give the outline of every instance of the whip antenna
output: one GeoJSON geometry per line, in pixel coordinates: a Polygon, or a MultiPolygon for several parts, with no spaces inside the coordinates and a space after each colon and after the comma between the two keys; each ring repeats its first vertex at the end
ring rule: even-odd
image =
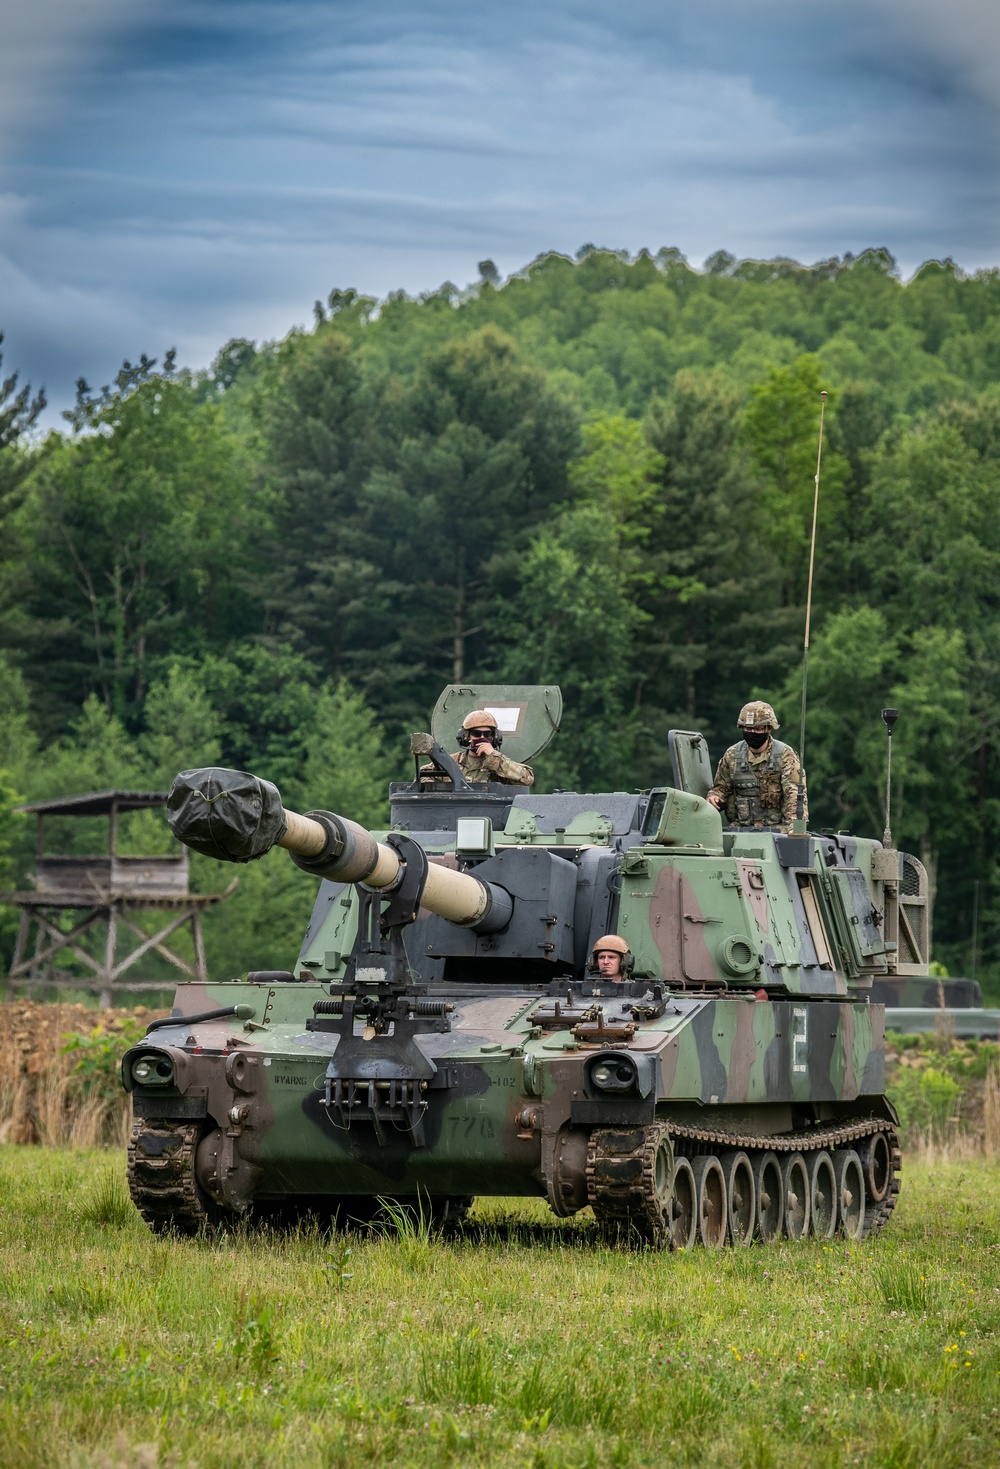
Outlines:
{"type": "Polygon", "coordinates": [[[827,393],[824,389],[821,393],[821,411],[816,466],[807,589],[807,597],[804,636],[804,645],[799,750],[800,772],[797,797],[796,814],[796,825],[799,830],[804,830],[804,775],[808,674],[808,663],[811,622],[811,609],[816,542],[820,477],[824,425],[825,405],[827,393]]]}
{"type": "Polygon", "coordinates": [[[895,708],[883,708],[880,714],[887,730],[887,767],[885,805],[885,826],[883,836],[883,847],[890,850],[893,846],[891,830],[891,815],[890,811],[891,795],[891,764],[893,727],[899,715],[899,710],[895,708]]]}

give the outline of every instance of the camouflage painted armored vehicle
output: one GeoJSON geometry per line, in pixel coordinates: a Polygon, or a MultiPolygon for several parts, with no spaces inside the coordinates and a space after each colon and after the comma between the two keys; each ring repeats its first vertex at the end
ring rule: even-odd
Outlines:
{"type": "Polygon", "coordinates": [[[603,1228],[623,1236],[682,1246],[842,1233],[858,1238],[887,1221],[896,1199],[900,1161],[894,1112],[884,1093],[884,1007],[868,1002],[876,977],[926,973],[927,887],[922,865],[909,855],[861,838],[727,830],[705,795],[712,777],[701,735],[671,732],[672,784],[646,793],[539,794],[520,786],[468,783],[442,746],[473,707],[492,709],[514,758],[530,760],[557,728],[562,705],[556,688],[448,688],[436,707],[432,735],[414,736],[417,778],[391,789],[392,829],[377,838],[339,814],[287,812],[274,785],[246,773],[207,768],[178,775],[169,806],[174,833],[198,851],[246,862],[276,844],[322,881],[295,969],[252,973],[232,984],[180,984],[172,1017],[156,1023],[122,1063],[135,1117],[128,1170],[133,1198],[150,1226],[190,1231],[278,1206],[365,1218],[377,1200],[425,1201],[439,1219],[459,1219],[475,1194],[543,1196],[560,1217],[590,1206],[603,1228]],[[592,961],[600,935],[627,940],[626,978],[607,978],[592,961]]]}

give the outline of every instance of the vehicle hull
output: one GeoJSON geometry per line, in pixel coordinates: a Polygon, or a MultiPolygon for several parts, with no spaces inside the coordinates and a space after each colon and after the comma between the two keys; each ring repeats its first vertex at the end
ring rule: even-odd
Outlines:
{"type": "MultiPolygon", "coordinates": [[[[636,1025],[626,1040],[616,1038],[617,1011],[629,1013],[611,985],[598,994],[612,1039],[578,1039],[572,1006],[565,1026],[546,1018],[553,1001],[539,989],[479,999],[465,986],[449,994],[455,1008],[450,1030],[416,1038],[434,1073],[422,1094],[420,1144],[389,1114],[377,1125],[362,1105],[341,1113],[328,1102],[328,1071],[342,1039],[304,1029],[322,987],[308,983],[283,986],[181,985],[175,1008],[183,1013],[137,1049],[177,1060],[176,1085],[133,1089],[136,1119],[159,1123],[197,1120],[204,1136],[217,1132],[225,1159],[211,1176],[203,1149],[199,1179],[221,1206],[238,1213],[255,1202],[361,1195],[552,1195],[555,1143],[565,1132],[660,1122],[681,1131],[701,1128],[764,1139],[851,1118],[890,1117],[884,1097],[884,1010],[861,1001],[758,1001],[749,996],[672,995],[661,1014],[636,1025]],[[602,1093],[592,1083],[594,1063],[602,1059],[635,1061],[646,1085],[624,1094],[602,1093]],[[268,1023],[244,1030],[227,1019],[190,1024],[182,1018],[249,999],[268,1023]]],[[[392,1036],[367,1042],[372,1081],[387,1093],[395,1048],[392,1036]]]]}

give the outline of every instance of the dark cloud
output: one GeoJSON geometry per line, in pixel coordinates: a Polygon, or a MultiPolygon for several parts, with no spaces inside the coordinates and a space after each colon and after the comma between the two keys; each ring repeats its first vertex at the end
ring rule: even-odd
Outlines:
{"type": "Polygon", "coordinates": [[[549,247],[572,253],[586,239],[629,248],[675,244],[697,261],[721,246],[738,254],[813,259],[885,243],[908,271],[929,256],[950,254],[969,268],[996,261],[999,43],[992,11],[975,0],[955,0],[947,15],[931,0],[849,0],[834,12],[787,0],[625,1],[614,10],[595,0],[513,0],[488,12],[453,0],[268,0],[175,0],[170,7],[91,0],[93,43],[75,68],[67,48],[48,52],[17,11],[15,40],[31,63],[9,74],[45,100],[28,115],[13,106],[0,113],[11,163],[0,183],[0,282],[8,357],[64,401],[76,374],[106,380],[122,357],[178,344],[182,360],[201,365],[229,335],[281,335],[333,286],[350,284],[376,295],[469,280],[485,255],[509,272],[549,247]]]}

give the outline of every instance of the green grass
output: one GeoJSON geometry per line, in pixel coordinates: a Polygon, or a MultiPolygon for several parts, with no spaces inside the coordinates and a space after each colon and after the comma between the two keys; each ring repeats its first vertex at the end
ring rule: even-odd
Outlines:
{"type": "Polygon", "coordinates": [[[218,1466],[319,1469],[370,1464],[528,1466],[692,1464],[710,1466],[984,1466],[1000,1459],[1000,1166],[985,1163],[906,1169],[901,1204],[884,1238],[866,1243],[755,1248],[738,1254],[619,1252],[600,1244],[586,1219],[559,1225],[535,1202],[483,1201],[466,1236],[444,1242],[410,1226],[380,1237],[235,1233],[214,1242],[155,1239],[121,1203],[119,1154],[0,1148],[0,1463],[7,1469],[213,1469],[218,1466]]]}

